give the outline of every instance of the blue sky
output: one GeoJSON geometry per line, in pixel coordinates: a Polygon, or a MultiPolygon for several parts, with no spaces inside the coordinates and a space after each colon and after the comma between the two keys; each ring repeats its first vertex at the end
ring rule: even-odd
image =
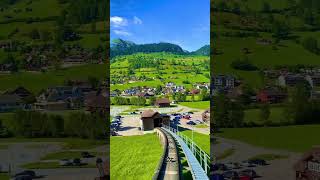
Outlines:
{"type": "Polygon", "coordinates": [[[180,45],[184,50],[193,51],[198,49],[204,45],[208,45],[210,42],[210,0],[110,0],[110,6],[111,10],[110,15],[111,30],[110,32],[111,39],[119,38],[132,41],[139,44],[148,43],[168,42],[180,45]]]}

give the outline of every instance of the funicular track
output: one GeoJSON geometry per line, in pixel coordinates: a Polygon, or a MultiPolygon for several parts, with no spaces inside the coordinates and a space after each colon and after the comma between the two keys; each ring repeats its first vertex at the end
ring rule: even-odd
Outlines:
{"type": "Polygon", "coordinates": [[[163,137],[162,141],[164,152],[159,164],[158,169],[153,178],[153,180],[180,180],[182,176],[181,175],[180,162],[178,154],[179,153],[177,148],[176,143],[172,135],[166,131],[160,128],[157,128],[158,134],[163,137]]]}

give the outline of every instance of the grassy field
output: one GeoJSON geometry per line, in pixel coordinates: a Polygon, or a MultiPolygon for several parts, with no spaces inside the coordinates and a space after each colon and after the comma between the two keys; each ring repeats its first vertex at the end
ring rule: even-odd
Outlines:
{"type": "Polygon", "coordinates": [[[87,139],[71,138],[0,138],[0,143],[10,143],[29,142],[60,142],[65,150],[72,149],[89,149],[94,148],[105,145],[107,143],[103,140],[91,140],[87,139]]]}
{"type": "MultiPolygon", "coordinates": [[[[255,122],[256,124],[260,124],[262,125],[263,123],[260,118],[261,109],[249,109],[244,111],[246,112],[245,113],[244,122],[255,122]]],[[[283,116],[284,114],[284,109],[281,107],[274,107],[270,108],[270,115],[268,120],[274,123],[278,123],[285,119],[284,118],[283,116]]]]}
{"type": "Polygon", "coordinates": [[[9,175],[6,173],[0,173],[0,180],[8,180],[9,179],[9,175]]]}
{"type": "Polygon", "coordinates": [[[111,137],[110,150],[110,167],[111,179],[139,179],[144,180],[151,179],[159,162],[162,152],[162,148],[160,142],[158,138],[155,134],[148,134],[141,136],[119,137],[111,137]]]}
{"type": "MultiPolygon", "coordinates": [[[[194,131],[193,138],[194,142],[203,150],[207,153],[210,154],[210,136],[208,135],[203,134],[195,132],[194,131]]],[[[183,134],[187,136],[191,139],[192,137],[192,131],[190,130],[185,130],[187,131],[182,131],[182,135],[183,134]]]]}
{"type": "Polygon", "coordinates": [[[200,109],[204,110],[209,108],[210,106],[210,101],[198,101],[194,102],[181,102],[179,103],[180,105],[192,108],[200,109]]]}
{"type": "Polygon", "coordinates": [[[218,133],[215,135],[222,137],[242,141],[250,144],[267,148],[280,149],[296,152],[303,152],[309,150],[314,146],[320,144],[319,141],[318,134],[320,127],[320,125],[303,125],[299,126],[275,127],[248,128],[238,128],[222,129],[222,133],[218,133]]]}
{"type": "Polygon", "coordinates": [[[105,77],[106,65],[94,64],[89,64],[91,65],[86,65],[73,67],[57,71],[51,71],[43,73],[39,73],[21,72],[14,74],[6,75],[8,74],[0,74],[0,81],[2,85],[0,87],[0,92],[11,88],[12,89],[18,86],[23,86],[32,91],[36,93],[48,87],[59,85],[63,85],[65,80],[72,79],[82,79],[86,80],[90,76],[96,77],[101,80],[105,77]]]}

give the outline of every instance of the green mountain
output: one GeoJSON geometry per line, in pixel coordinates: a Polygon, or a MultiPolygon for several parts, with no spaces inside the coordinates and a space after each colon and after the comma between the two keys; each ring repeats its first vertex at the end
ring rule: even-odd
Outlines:
{"type": "Polygon", "coordinates": [[[190,53],[194,55],[198,55],[209,56],[210,54],[210,45],[206,45],[204,46],[199,49],[195,51],[194,51],[190,53]]]}
{"type": "Polygon", "coordinates": [[[184,54],[188,53],[186,52],[179,46],[178,45],[164,42],[157,43],[143,44],[136,44],[132,42],[123,40],[121,39],[115,39],[110,43],[111,49],[111,54],[110,52],[111,57],[114,57],[120,55],[127,55],[136,53],[140,52],[145,53],[164,52],[167,52],[175,54],[184,54]]]}

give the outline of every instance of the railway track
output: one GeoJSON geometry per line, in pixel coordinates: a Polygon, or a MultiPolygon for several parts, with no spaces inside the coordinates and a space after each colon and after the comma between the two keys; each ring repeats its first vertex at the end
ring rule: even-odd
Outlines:
{"type": "Polygon", "coordinates": [[[161,161],[162,161],[162,163],[159,167],[158,174],[153,178],[156,180],[179,180],[181,179],[181,175],[180,162],[178,154],[179,153],[174,139],[171,134],[160,128],[158,128],[158,129],[163,135],[165,139],[166,143],[164,143],[164,149],[165,151],[161,161]]]}

